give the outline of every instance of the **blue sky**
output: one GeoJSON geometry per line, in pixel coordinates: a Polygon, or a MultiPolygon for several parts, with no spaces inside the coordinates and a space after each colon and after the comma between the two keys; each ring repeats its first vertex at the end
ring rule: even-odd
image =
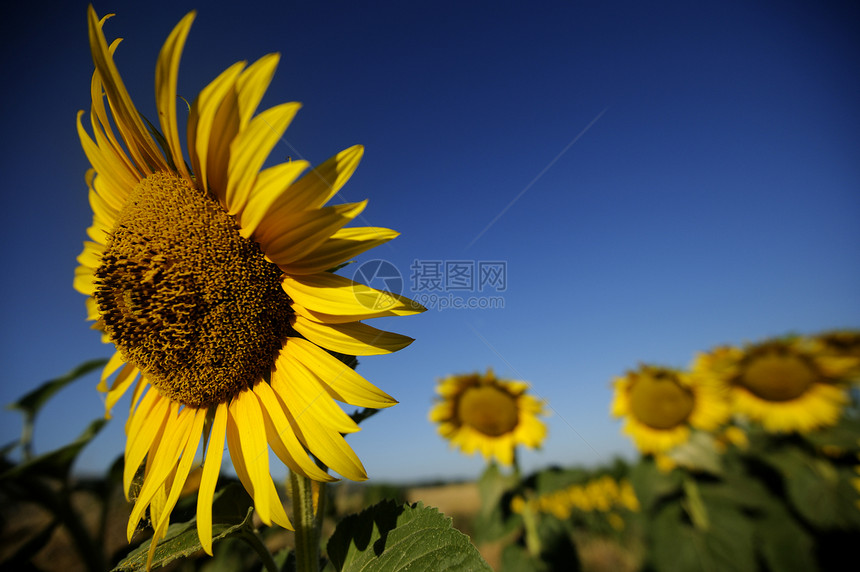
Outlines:
{"type": "MultiPolygon", "coordinates": [[[[642,362],[684,367],[698,350],[773,335],[860,326],[860,36],[860,10],[850,3],[786,2],[663,3],[646,7],[634,2],[549,2],[527,7],[523,2],[348,3],[244,2],[233,5],[153,1],[144,3],[96,2],[98,14],[118,13],[105,27],[108,38],[125,37],[115,59],[139,110],[154,118],[154,68],[159,47],[187,10],[199,9],[180,67],[179,92],[189,100],[227,65],[277,51],[283,58],[263,105],[298,100],[304,105],[275,153],[277,160],[302,157],[318,163],[356,142],[366,145],[365,159],[339,199],[370,201],[360,223],[397,229],[403,236],[362,256],[357,262],[384,259],[401,273],[404,293],[426,301],[434,294],[504,307],[438,310],[373,324],[415,337],[416,343],[395,355],[363,358],[358,370],[401,403],[367,421],[362,432],[349,438],[373,479],[401,481],[475,477],[484,463],[450,450],[426,419],[438,377],[493,367],[500,376],[527,380],[552,409],[545,448],[522,454],[524,468],[609,462],[616,454],[632,458],[634,449],[608,414],[611,378],[642,362]],[[414,289],[411,267],[414,262],[505,262],[506,289],[477,291],[414,289]]],[[[83,1],[52,7],[42,3],[4,18],[2,117],[5,220],[0,237],[8,249],[2,287],[2,403],[90,358],[111,353],[85,321],[84,297],[71,289],[75,261],[91,219],[83,175],[88,166],[75,132],[75,113],[89,107],[90,61],[83,1]]],[[[37,422],[36,448],[43,451],[68,441],[103,410],[94,376],[62,391],[37,422]]],[[[82,455],[80,470],[100,470],[122,451],[122,414],[82,455]]],[[[2,442],[12,441],[21,427],[16,412],[0,412],[2,442]]],[[[352,277],[358,264],[341,272],[352,277]]]]}

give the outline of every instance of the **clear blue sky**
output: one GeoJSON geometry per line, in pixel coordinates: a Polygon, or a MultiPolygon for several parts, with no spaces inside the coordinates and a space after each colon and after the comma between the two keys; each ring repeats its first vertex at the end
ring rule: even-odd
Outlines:
{"type": "MultiPolygon", "coordinates": [[[[154,118],[154,69],[158,50],[171,29],[190,8],[199,9],[180,68],[179,92],[189,100],[227,65],[278,51],[283,59],[263,105],[295,100],[305,104],[275,154],[321,161],[356,142],[366,145],[365,159],[342,194],[342,201],[370,200],[361,223],[398,229],[403,236],[359,260],[386,259],[402,273],[404,293],[425,299],[430,290],[412,292],[412,261],[505,261],[507,286],[504,292],[441,292],[459,298],[501,296],[503,309],[448,309],[374,324],[415,337],[416,343],[396,355],[362,358],[359,371],[402,403],[367,421],[362,432],[349,438],[374,480],[475,477],[484,463],[450,450],[426,419],[438,377],[493,367],[500,376],[528,380],[553,409],[544,451],[522,455],[526,469],[556,464],[599,464],[617,455],[632,457],[633,449],[609,415],[611,378],[642,361],[683,367],[699,349],[778,334],[860,326],[860,13],[850,2],[666,2],[644,7],[638,2],[457,2],[410,3],[284,2],[261,4],[249,0],[240,3],[96,2],[98,14],[118,13],[105,27],[108,38],[125,37],[115,58],[139,110],[154,118]]],[[[73,270],[91,218],[83,176],[88,165],[75,133],[75,113],[89,107],[90,61],[84,1],[18,6],[3,18],[2,156],[5,263],[2,279],[1,402],[6,403],[84,360],[111,353],[85,321],[84,297],[72,289],[73,270]]],[[[103,410],[93,377],[63,391],[44,412],[37,425],[36,448],[43,451],[68,441],[103,410]]],[[[104,468],[123,449],[122,415],[83,453],[80,470],[104,468]]],[[[20,426],[17,412],[0,411],[2,442],[13,440],[20,426]]]]}

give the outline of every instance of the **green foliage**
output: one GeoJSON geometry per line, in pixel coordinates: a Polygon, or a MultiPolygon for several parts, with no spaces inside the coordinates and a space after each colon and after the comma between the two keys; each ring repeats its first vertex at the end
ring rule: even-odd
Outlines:
{"type": "Polygon", "coordinates": [[[106,423],[106,419],[95,419],[76,440],[67,445],[55,450],[29,459],[0,474],[0,481],[15,479],[22,481],[39,476],[43,476],[60,479],[66,478],[69,474],[71,467],[81,450],[96,436],[106,423]]]}
{"type": "Polygon", "coordinates": [[[8,449],[19,446],[23,449],[25,459],[32,455],[32,434],[36,416],[47,401],[66,386],[107,363],[106,359],[100,358],[98,359],[90,360],[74,368],[65,374],[44,383],[15,402],[8,405],[7,408],[20,411],[24,416],[22,435],[19,442],[8,449]]]}
{"type": "Polygon", "coordinates": [[[510,514],[509,508],[513,489],[519,485],[518,475],[504,475],[496,463],[490,463],[477,482],[481,501],[481,506],[474,523],[474,541],[479,544],[497,540],[509,534],[517,525],[516,519],[509,518],[510,514]]]}
{"type": "MultiPolygon", "coordinates": [[[[241,485],[233,483],[217,492],[213,504],[213,523],[212,528],[213,544],[229,538],[238,538],[247,542],[255,548],[257,542],[252,521],[253,513],[252,501],[241,485]]],[[[198,537],[196,517],[187,522],[171,524],[164,539],[156,545],[151,567],[156,568],[179,559],[202,553],[203,549],[198,537]]],[[[145,570],[151,541],[147,540],[133,551],[114,568],[114,572],[137,572],[145,570]]]]}
{"type": "Polygon", "coordinates": [[[791,447],[761,455],[762,460],[778,471],[789,501],[793,509],[813,527],[823,530],[838,528],[854,528],[860,530],[860,512],[852,501],[857,498],[856,492],[851,489],[849,478],[845,471],[841,471],[828,459],[814,456],[799,448],[791,447]]]}
{"type": "MultiPolygon", "coordinates": [[[[91,572],[104,570],[104,560],[100,546],[103,539],[103,533],[96,539],[84,526],[80,515],[72,505],[70,498],[75,489],[69,479],[71,468],[80,453],[99,432],[106,423],[106,419],[96,419],[71,443],[55,450],[34,457],[30,452],[30,438],[33,422],[38,412],[47,400],[63,387],[98,366],[98,359],[81,365],[64,376],[47,382],[11,406],[25,413],[24,428],[21,439],[17,444],[23,447],[26,460],[17,464],[12,463],[4,456],[15,447],[5,449],[2,464],[3,471],[0,475],[0,490],[11,499],[33,502],[50,512],[54,519],[22,546],[2,564],[15,569],[18,563],[35,555],[43,544],[49,540],[55,526],[64,525],[71,537],[82,561],[91,572]]],[[[104,513],[98,530],[104,532],[104,513]]]]}
{"type": "Polygon", "coordinates": [[[381,572],[393,572],[403,570],[491,570],[466,536],[452,527],[451,520],[432,508],[425,507],[420,503],[409,505],[399,505],[390,501],[385,501],[343,520],[328,541],[327,548],[332,568],[339,572],[370,570],[381,572]]]}
{"type": "Polygon", "coordinates": [[[751,524],[734,506],[707,506],[707,522],[695,524],[690,520],[688,511],[679,503],[668,503],[652,519],[652,565],[658,570],[708,571],[712,570],[746,572],[757,569],[751,524]]]}
{"type": "Polygon", "coordinates": [[[372,483],[363,484],[361,489],[363,493],[363,503],[368,506],[378,503],[385,500],[392,500],[400,504],[405,502],[406,498],[406,491],[404,487],[394,484],[380,483],[376,484],[372,483]]]}
{"type": "Polygon", "coordinates": [[[103,366],[107,363],[106,359],[100,358],[87,361],[61,376],[48,381],[44,383],[34,390],[28,393],[14,403],[8,405],[8,408],[18,410],[30,417],[35,417],[38,412],[44,404],[60,390],[72,382],[82,377],[90,372],[103,366]]]}
{"type": "Polygon", "coordinates": [[[662,474],[652,459],[645,458],[633,469],[631,478],[647,522],[645,543],[649,548],[647,568],[653,570],[731,570],[810,571],[828,569],[851,554],[854,539],[860,538],[860,512],[858,491],[852,487],[860,449],[857,420],[846,416],[839,424],[826,430],[804,434],[769,434],[757,427],[748,428],[750,445],[742,449],[729,449],[720,458],[720,471],[706,471],[680,467],[662,474]]]}
{"type": "Polygon", "coordinates": [[[839,423],[834,426],[811,432],[804,434],[803,437],[807,442],[816,447],[834,447],[850,451],[858,449],[860,437],[860,417],[844,414],[839,423]]]}
{"type": "Polygon", "coordinates": [[[681,494],[682,484],[680,472],[663,473],[658,468],[652,457],[644,458],[632,469],[630,479],[643,512],[651,512],[661,500],[671,497],[675,497],[681,494]]]}

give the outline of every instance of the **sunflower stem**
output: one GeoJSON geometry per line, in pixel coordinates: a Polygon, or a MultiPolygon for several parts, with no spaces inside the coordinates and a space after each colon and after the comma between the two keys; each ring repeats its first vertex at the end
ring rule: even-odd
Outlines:
{"type": "Polygon", "coordinates": [[[539,559],[542,549],[542,545],[539,533],[537,527],[537,516],[534,512],[531,495],[524,504],[522,515],[525,532],[525,541],[527,549],[530,555],[539,559]]]}
{"type": "Polygon", "coordinates": [[[253,530],[247,529],[243,529],[243,530],[239,537],[252,547],[260,558],[265,569],[269,572],[279,572],[278,566],[277,566],[271,553],[262,541],[253,530]]]}
{"type": "Polygon", "coordinates": [[[687,512],[695,528],[706,532],[710,527],[707,509],[702,500],[696,481],[688,474],[684,472],[682,484],[686,497],[682,505],[687,512]]]}
{"type": "Polygon", "coordinates": [[[295,545],[296,567],[297,572],[320,572],[320,535],[322,506],[315,506],[315,496],[321,500],[323,483],[317,483],[306,477],[291,471],[290,477],[293,505],[293,523],[295,527],[295,545]]]}

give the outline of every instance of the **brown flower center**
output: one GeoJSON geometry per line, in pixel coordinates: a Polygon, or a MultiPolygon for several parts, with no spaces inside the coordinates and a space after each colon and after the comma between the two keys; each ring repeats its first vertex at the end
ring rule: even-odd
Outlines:
{"type": "Polygon", "coordinates": [[[638,421],[653,428],[662,430],[674,428],[687,420],[694,407],[694,397],[691,391],[680,384],[675,375],[669,372],[657,372],[655,373],[643,373],[638,376],[629,390],[629,396],[631,412],[638,421]]]}
{"type": "Polygon", "coordinates": [[[460,398],[457,405],[457,416],[463,425],[467,425],[488,436],[497,437],[512,431],[518,425],[518,412],[516,396],[494,386],[487,385],[485,386],[477,386],[467,389],[460,398]]]}
{"type": "Polygon", "coordinates": [[[776,402],[792,400],[805,393],[812,385],[820,380],[819,376],[806,360],[797,355],[779,352],[770,352],[755,356],[747,363],[738,379],[738,383],[762,399],[776,402]]]}
{"type": "Polygon", "coordinates": [[[225,402],[242,389],[252,386],[270,369],[285,339],[291,332],[292,302],[280,286],[281,270],[265,260],[257,244],[240,236],[236,224],[214,199],[203,194],[184,179],[169,173],[155,173],[142,180],[132,191],[111,232],[96,277],[95,299],[108,334],[126,360],[141,369],[148,381],[164,395],[194,408],[225,402]]]}

